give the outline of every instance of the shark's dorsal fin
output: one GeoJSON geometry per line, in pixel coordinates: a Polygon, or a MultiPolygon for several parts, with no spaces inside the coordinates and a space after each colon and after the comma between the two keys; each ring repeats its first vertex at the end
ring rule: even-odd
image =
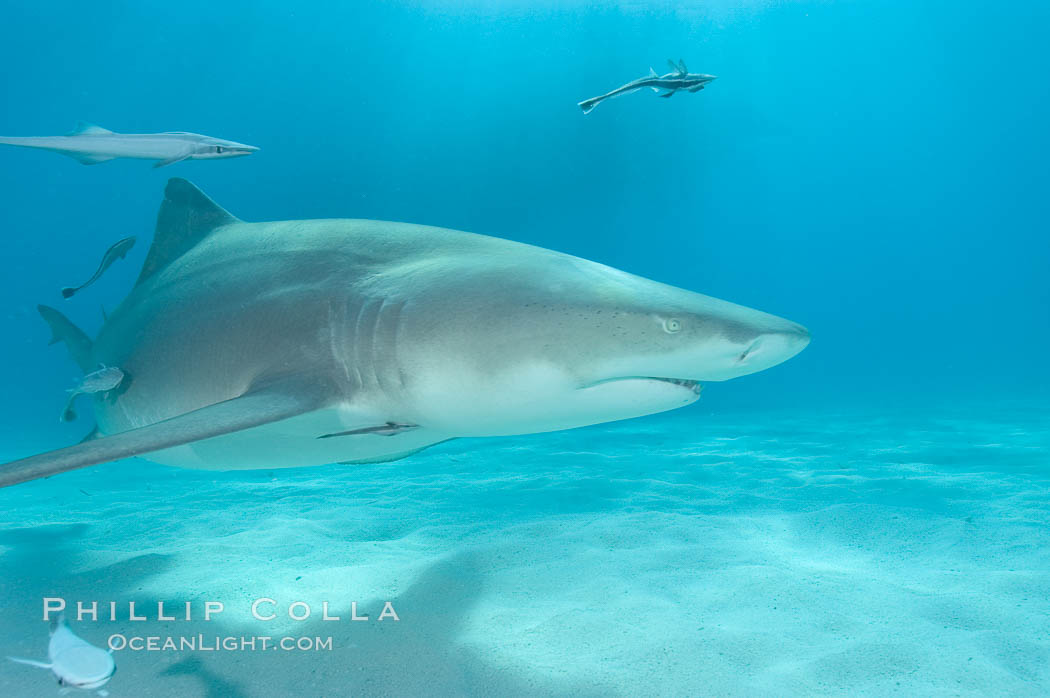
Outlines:
{"type": "Polygon", "coordinates": [[[649,77],[659,77],[656,71],[651,67],[650,66],[649,73],[649,77]]]}
{"type": "Polygon", "coordinates": [[[138,285],[192,248],[217,228],[240,221],[213,201],[192,183],[180,178],[172,178],[167,184],[164,200],[159,211],[155,235],[136,285],[138,285]]]}
{"type": "Polygon", "coordinates": [[[92,357],[92,342],[88,336],[71,322],[60,312],[50,307],[43,305],[37,305],[38,312],[52,330],[52,337],[48,345],[64,341],[71,357],[85,373],[90,372],[94,363],[92,357]]]}
{"type": "Polygon", "coordinates": [[[678,68],[681,74],[687,74],[688,70],[685,64],[683,59],[680,58],[679,61],[678,68]]]}
{"type": "Polygon", "coordinates": [[[72,136],[83,135],[92,135],[112,134],[113,132],[92,123],[82,121],[78,121],[74,129],[66,135],[72,136]]]}

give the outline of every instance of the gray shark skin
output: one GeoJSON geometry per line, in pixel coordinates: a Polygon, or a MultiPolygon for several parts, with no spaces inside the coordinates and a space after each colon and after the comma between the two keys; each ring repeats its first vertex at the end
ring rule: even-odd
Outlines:
{"type": "Polygon", "coordinates": [[[651,67],[649,75],[630,82],[605,94],[579,102],[578,105],[586,115],[604,100],[635,92],[647,87],[657,91],[661,89],[667,90],[660,97],[669,98],[679,91],[697,92],[703,89],[707,83],[717,79],[717,76],[698,73],[689,73],[682,59],[678,64],[668,60],[673,72],[662,75],[658,75],[651,67]]]}
{"type": "Polygon", "coordinates": [[[93,275],[81,285],[74,287],[67,287],[62,289],[61,293],[64,299],[72,298],[75,294],[97,281],[113,263],[119,259],[124,259],[136,241],[136,237],[132,236],[118,241],[111,246],[104,254],[102,259],[93,275]]]}
{"type": "Polygon", "coordinates": [[[0,144],[49,150],[69,156],[84,164],[92,165],[118,158],[158,160],[154,167],[161,167],[185,160],[222,159],[244,156],[259,151],[257,147],[197,134],[184,132],[170,132],[151,134],[121,134],[84,122],[79,122],[76,128],[66,136],[36,137],[0,137],[0,144]]]}
{"type": "Polygon", "coordinates": [[[161,464],[214,469],[252,469],[395,460],[450,438],[527,434],[571,428],[650,414],[688,405],[699,398],[699,381],[721,381],[769,368],[799,353],[810,341],[806,328],[769,314],[652,281],[584,259],[504,239],[420,225],[366,220],[301,220],[247,224],[226,212],[185,179],[169,180],[153,243],[135,288],[106,321],[94,342],[52,308],[40,311],[85,373],[100,364],[119,366],[128,376],[115,399],[93,398],[100,438],[0,466],[0,487],[140,454],[161,464]]]}

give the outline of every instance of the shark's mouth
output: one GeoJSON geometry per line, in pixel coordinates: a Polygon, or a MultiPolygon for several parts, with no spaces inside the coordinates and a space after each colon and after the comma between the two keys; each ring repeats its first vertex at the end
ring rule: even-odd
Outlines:
{"type": "Polygon", "coordinates": [[[625,376],[614,378],[600,380],[581,387],[588,388],[599,385],[617,382],[634,381],[653,381],[667,383],[679,386],[699,395],[702,388],[700,382],[695,380],[650,376],[625,376]]]}
{"type": "Polygon", "coordinates": [[[654,377],[648,377],[645,379],[666,382],[683,387],[699,395],[701,391],[702,387],[699,381],[693,380],[672,378],[654,377]]]}

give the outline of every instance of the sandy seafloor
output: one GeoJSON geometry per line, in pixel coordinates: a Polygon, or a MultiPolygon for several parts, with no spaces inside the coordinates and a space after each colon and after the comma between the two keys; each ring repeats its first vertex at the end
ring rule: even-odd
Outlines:
{"type": "MultiPolygon", "coordinates": [[[[211,622],[75,622],[76,632],[99,645],[111,634],[333,636],[331,652],[118,652],[111,696],[562,695],[1050,695],[1050,408],[982,405],[966,408],[708,414],[703,406],[671,415],[540,436],[450,442],[398,463],[220,474],[167,468],[134,459],[0,491],[0,654],[43,658],[48,634],[40,617],[42,596],[109,601],[225,601],[227,610],[211,622]],[[260,596],[313,603],[314,617],[301,623],[251,621],[247,606],[260,596]],[[392,601],[401,621],[374,621],[384,599],[392,601]],[[346,620],[350,600],[373,618],[366,623],[346,620]],[[322,599],[344,620],[319,621],[322,599]]],[[[4,662],[0,667],[0,696],[55,696],[58,689],[46,671],[4,662]]]]}

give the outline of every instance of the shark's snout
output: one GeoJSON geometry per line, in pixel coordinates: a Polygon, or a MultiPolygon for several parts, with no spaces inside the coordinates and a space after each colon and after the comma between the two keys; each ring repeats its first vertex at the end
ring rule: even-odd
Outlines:
{"type": "Polygon", "coordinates": [[[805,327],[792,323],[784,328],[759,334],[736,358],[735,367],[741,375],[760,371],[786,361],[801,352],[810,342],[810,333],[805,327]]]}

